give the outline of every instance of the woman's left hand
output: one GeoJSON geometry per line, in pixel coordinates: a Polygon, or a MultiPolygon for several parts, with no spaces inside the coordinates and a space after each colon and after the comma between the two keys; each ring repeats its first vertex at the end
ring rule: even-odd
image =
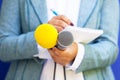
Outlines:
{"type": "Polygon", "coordinates": [[[51,56],[55,62],[60,64],[64,66],[71,63],[71,61],[72,63],[77,54],[78,48],[77,42],[76,44],[75,42],[73,43],[64,50],[61,50],[55,47],[51,49],[48,49],[49,52],[51,56]]]}

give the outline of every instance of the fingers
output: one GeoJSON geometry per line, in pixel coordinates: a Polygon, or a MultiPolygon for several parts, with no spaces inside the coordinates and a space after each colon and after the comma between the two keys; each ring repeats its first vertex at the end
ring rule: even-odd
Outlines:
{"type": "Polygon", "coordinates": [[[54,24],[52,25],[60,26],[64,28],[67,26],[69,26],[67,23],[60,19],[56,17],[53,17],[51,21],[48,22],[54,24]]]}
{"type": "Polygon", "coordinates": [[[70,63],[72,61],[70,56],[68,56],[70,55],[65,52],[67,51],[62,51],[56,48],[56,47],[52,48],[54,49],[48,50],[49,51],[52,58],[55,62],[65,66],[66,65],[70,63]]]}
{"type": "Polygon", "coordinates": [[[62,53],[63,52],[61,52],[55,47],[47,51],[51,52],[50,53],[52,57],[60,57],[62,53]]]}
{"type": "Polygon", "coordinates": [[[63,15],[57,15],[59,16],[55,16],[54,18],[64,21],[66,24],[73,26],[73,24],[70,19],[63,15]]]}
{"type": "Polygon", "coordinates": [[[60,58],[58,54],[59,53],[56,53],[52,50],[48,50],[53,60],[57,63],[63,65],[64,65],[66,64],[62,62],[64,62],[63,59],[60,58]]]}
{"type": "Polygon", "coordinates": [[[58,31],[58,32],[62,31],[65,27],[70,26],[70,25],[73,26],[73,24],[70,19],[63,15],[57,15],[59,16],[55,16],[49,21],[48,22],[48,23],[53,25],[58,31]]]}

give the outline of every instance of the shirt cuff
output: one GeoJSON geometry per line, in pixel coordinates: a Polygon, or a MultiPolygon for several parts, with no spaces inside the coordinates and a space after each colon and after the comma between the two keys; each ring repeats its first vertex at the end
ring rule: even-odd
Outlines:
{"type": "Polygon", "coordinates": [[[42,47],[37,44],[38,52],[38,54],[32,56],[36,57],[39,57],[41,59],[52,59],[47,49],[42,47]]]}
{"type": "Polygon", "coordinates": [[[76,71],[77,67],[78,68],[82,61],[84,56],[85,51],[84,46],[83,44],[78,43],[78,52],[76,57],[75,58],[74,63],[73,61],[72,65],[67,66],[67,69],[70,70],[76,71]]]}

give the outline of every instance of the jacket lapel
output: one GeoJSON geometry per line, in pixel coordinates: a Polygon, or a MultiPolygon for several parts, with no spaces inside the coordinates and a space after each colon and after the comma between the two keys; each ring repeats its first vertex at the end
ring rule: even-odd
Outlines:
{"type": "Polygon", "coordinates": [[[36,14],[36,15],[41,22],[43,23],[47,23],[48,21],[47,11],[46,0],[30,0],[31,2],[31,4],[36,14]]]}
{"type": "Polygon", "coordinates": [[[85,27],[86,24],[90,17],[91,17],[92,13],[94,10],[97,4],[98,0],[81,0],[80,10],[79,13],[78,22],[78,26],[85,27]]]}

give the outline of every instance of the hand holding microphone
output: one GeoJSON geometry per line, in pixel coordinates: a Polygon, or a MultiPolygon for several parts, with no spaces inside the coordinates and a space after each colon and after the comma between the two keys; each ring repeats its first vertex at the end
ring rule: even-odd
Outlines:
{"type": "MultiPolygon", "coordinates": [[[[53,26],[50,25],[50,26],[49,25],[46,26],[44,25],[43,28],[46,27],[47,30],[47,27],[52,27],[50,30],[53,30],[51,35],[51,32],[49,31],[45,33],[46,34],[46,36],[39,37],[39,35],[43,35],[43,32],[45,32],[46,30],[43,30],[42,34],[39,34],[39,32],[41,29],[36,29],[36,31],[35,31],[35,39],[38,39],[38,40],[36,40],[39,43],[39,45],[42,45],[44,48],[48,48],[48,50],[52,58],[55,61],[55,65],[54,65],[54,74],[53,74],[53,80],[55,80],[55,74],[56,74],[55,72],[56,72],[56,63],[58,63],[60,64],[63,65],[63,69],[64,71],[63,72],[64,72],[64,80],[66,80],[66,70],[65,70],[65,65],[71,63],[73,61],[77,54],[78,48],[77,44],[75,42],[73,43],[73,36],[72,36],[72,33],[68,32],[68,31],[63,31],[63,29],[69,25],[73,26],[73,23],[71,23],[71,21],[66,17],[65,16],[61,15],[58,16],[58,14],[55,11],[52,11],[56,15],[56,17],[54,17],[47,23],[52,24],[53,26]],[[48,41],[49,39],[52,40],[50,41],[52,44],[46,44],[45,42],[48,41],[48,43],[50,42],[48,41]],[[39,42],[40,40],[44,40],[43,43],[42,42],[39,42]],[[59,34],[56,33],[56,30],[59,32],[59,34]],[[56,28],[56,30],[55,29],[53,29],[53,26],[56,28]],[[49,36],[48,38],[44,38],[47,37],[47,35],[49,36]],[[55,46],[55,44],[56,44],[56,47],[52,47],[55,46]],[[54,36],[54,37],[50,37],[50,36],[54,36]],[[49,34],[46,34],[46,33],[49,33],[49,34]],[[47,39],[47,40],[44,40],[44,39],[47,39]],[[51,47],[52,49],[50,49],[51,47]],[[43,39],[40,39],[43,38],[43,39]],[[57,36],[57,38],[56,37],[57,36]],[[45,43],[43,44],[43,43],[45,43]],[[38,38],[39,37],[39,38],[38,38]],[[57,43],[57,44],[56,43],[57,43]],[[57,48],[56,48],[57,47],[57,48]]],[[[38,28],[40,28],[40,26],[38,28]]]]}
{"type": "MultiPolygon", "coordinates": [[[[48,38],[45,40],[43,41],[46,42],[47,41],[48,42],[46,47],[46,45],[45,44],[44,48],[47,48],[50,54],[56,63],[58,63],[64,65],[70,63],[75,57],[76,56],[78,47],[76,43],[75,42],[71,43],[68,43],[66,42],[72,42],[68,40],[70,39],[66,40],[68,39],[63,39],[66,41],[61,43],[61,40],[56,40],[59,38],[60,39],[62,38],[57,36],[59,35],[58,33],[56,33],[53,35],[57,34],[56,35],[57,37],[58,38],[54,37],[54,38],[56,42],[53,41],[54,44],[50,45],[52,44],[49,44],[49,39],[48,38]],[[66,43],[68,44],[66,45],[67,44],[64,45],[65,47],[61,49],[60,47],[62,43],[63,44],[64,43],[66,43]],[[52,46],[57,46],[55,47],[52,46]],[[56,48],[57,47],[59,48],[56,48]],[[50,49],[51,48],[53,49],[50,49]]],[[[71,25],[72,26],[73,26],[72,22],[66,17],[62,15],[58,15],[54,17],[48,22],[48,23],[53,25],[55,29],[56,29],[55,31],[56,32],[56,31],[57,30],[57,32],[59,32],[61,36],[62,35],[66,33],[70,33],[68,32],[62,32],[66,26],[67,27],[71,25]]],[[[52,36],[52,34],[50,34],[47,36],[52,36]]],[[[51,33],[51,31],[49,31],[47,32],[51,33]]],[[[38,41],[40,41],[35,40],[39,43],[38,41]]],[[[43,32],[42,35],[44,35],[43,32]]],[[[63,38],[68,38],[66,37],[65,37],[63,38]]],[[[39,34],[39,31],[38,32],[39,34]]]]}
{"type": "Polygon", "coordinates": [[[71,33],[67,31],[64,31],[64,30],[58,33],[56,29],[57,28],[53,28],[55,27],[49,24],[43,24],[39,26],[38,27],[35,31],[35,38],[38,44],[44,48],[47,48],[50,53],[50,54],[52,57],[56,62],[61,64],[64,65],[73,60],[76,55],[77,51],[77,44],[75,43],[73,43],[73,37],[71,33]],[[56,46],[57,46],[57,48],[53,47],[56,46]],[[51,49],[52,48],[54,49],[51,49]]]}
{"type": "MultiPolygon", "coordinates": [[[[67,48],[63,48],[63,47],[62,45],[62,50],[59,42],[59,41],[63,44],[65,43],[62,42],[65,42],[67,44],[69,44],[70,41],[68,41],[73,39],[66,40],[68,39],[65,39],[65,41],[61,41],[61,39],[59,40],[58,41],[57,45],[58,43],[57,47],[59,48],[55,48],[54,46],[53,50],[49,50],[50,53],[55,62],[56,62],[63,65],[70,63],[72,60],[73,62],[73,60],[75,57],[77,53],[77,50],[78,48],[76,43],[72,43],[74,44],[68,46],[67,48]],[[65,55],[59,56],[55,55],[58,54],[60,55],[63,54],[65,55]],[[55,53],[57,54],[54,54],[55,53]]],[[[49,23],[55,26],[59,33],[60,32],[63,30],[64,30],[65,27],[70,26],[74,26],[74,25],[71,21],[70,19],[63,15],[58,15],[55,11],[51,9],[51,10],[53,13],[53,14],[57,15],[53,17],[48,23],[49,23]]],[[[63,33],[58,35],[61,35],[65,33],[68,33],[66,32],[63,33]]]]}

